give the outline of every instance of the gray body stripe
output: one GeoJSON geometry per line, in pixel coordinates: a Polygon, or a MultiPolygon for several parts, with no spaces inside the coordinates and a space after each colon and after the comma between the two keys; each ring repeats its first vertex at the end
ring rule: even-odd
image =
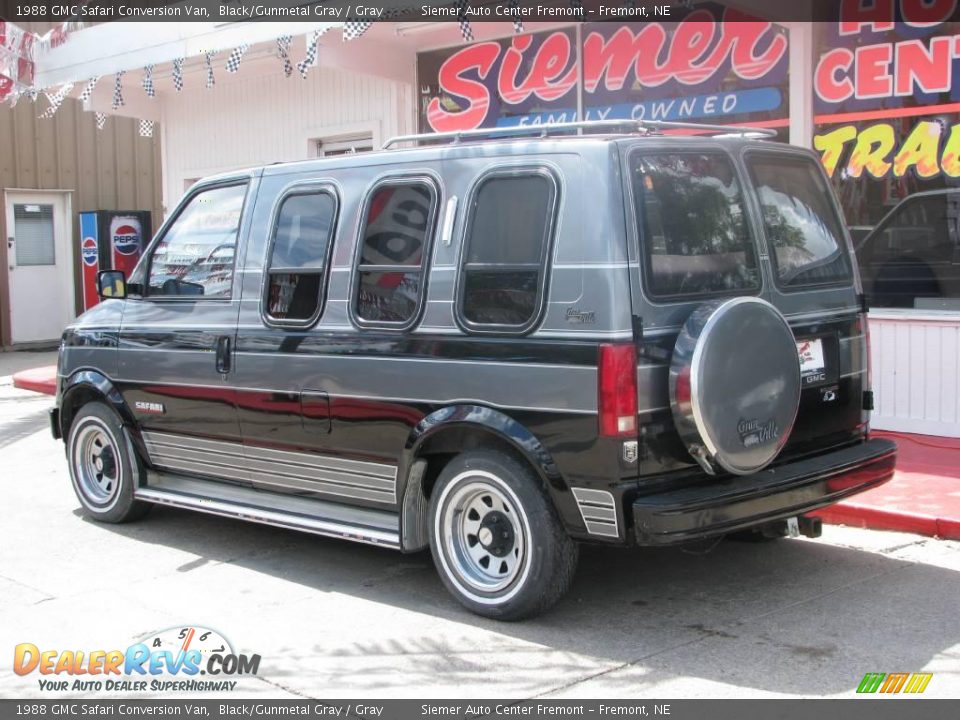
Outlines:
{"type": "Polygon", "coordinates": [[[388,504],[396,504],[396,482],[397,470],[395,466],[313,454],[242,445],[238,443],[144,431],[143,436],[151,461],[158,466],[176,471],[248,482],[258,485],[304,491],[339,497],[361,499],[388,504]]]}

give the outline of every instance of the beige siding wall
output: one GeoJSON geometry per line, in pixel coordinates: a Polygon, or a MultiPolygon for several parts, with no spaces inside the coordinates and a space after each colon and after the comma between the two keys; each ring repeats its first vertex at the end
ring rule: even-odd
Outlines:
{"type": "Polygon", "coordinates": [[[185,182],[218,172],[281,161],[297,160],[315,156],[312,139],[369,130],[378,144],[391,135],[413,132],[415,105],[414,87],[393,81],[331,69],[313,68],[305,81],[297,75],[285,79],[274,60],[267,73],[244,78],[244,68],[227,82],[225,78],[209,91],[202,86],[203,79],[197,75],[189,76],[183,93],[163,95],[164,202],[169,213],[183,193],[185,182]]]}
{"type": "MultiPolygon", "coordinates": [[[[129,118],[109,117],[103,131],[97,131],[93,112],[83,112],[79,101],[67,98],[52,119],[37,118],[47,103],[42,97],[35,104],[24,98],[12,109],[7,105],[0,106],[0,188],[72,190],[74,270],[77,310],[80,306],[80,269],[76,250],[78,234],[77,213],[88,210],[152,210],[155,228],[162,217],[159,144],[157,127],[154,138],[140,138],[138,121],[129,118]]],[[[6,241],[0,247],[0,327],[4,346],[9,344],[9,334],[6,241]]],[[[0,212],[0,237],[6,238],[5,212],[0,212]]]]}

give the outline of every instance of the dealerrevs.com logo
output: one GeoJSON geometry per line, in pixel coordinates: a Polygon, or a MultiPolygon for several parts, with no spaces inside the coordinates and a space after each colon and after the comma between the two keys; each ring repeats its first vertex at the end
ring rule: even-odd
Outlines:
{"type": "Polygon", "coordinates": [[[174,627],[150,634],[123,650],[44,650],[31,643],[22,643],[15,646],[13,669],[16,674],[23,676],[38,673],[39,690],[54,692],[76,691],[145,692],[233,691],[238,682],[235,678],[257,674],[261,658],[259,654],[237,654],[228,640],[217,631],[199,626],[174,627]]]}

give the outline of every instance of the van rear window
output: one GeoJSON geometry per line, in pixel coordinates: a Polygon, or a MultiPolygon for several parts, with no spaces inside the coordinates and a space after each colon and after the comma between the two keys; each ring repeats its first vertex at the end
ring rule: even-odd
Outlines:
{"type": "Polygon", "coordinates": [[[770,153],[757,153],[748,155],[749,170],[761,204],[765,231],[778,282],[781,286],[792,287],[831,283],[849,279],[852,274],[844,247],[842,229],[830,197],[830,190],[820,170],[812,159],[792,157],[770,153]]]}
{"type": "Polygon", "coordinates": [[[648,292],[655,297],[693,296],[757,290],[760,286],[760,276],[754,244],[749,233],[740,183],[730,160],[723,153],[671,152],[662,154],[635,154],[631,160],[631,175],[637,221],[640,227],[645,259],[645,273],[648,292]]]}

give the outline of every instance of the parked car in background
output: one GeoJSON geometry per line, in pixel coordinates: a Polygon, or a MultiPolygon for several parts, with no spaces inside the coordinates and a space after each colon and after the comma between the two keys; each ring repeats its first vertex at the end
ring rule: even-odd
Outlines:
{"type": "Polygon", "coordinates": [[[870,308],[907,308],[925,310],[960,310],[960,187],[917,193],[905,198],[886,215],[881,222],[856,244],[856,252],[865,294],[870,308]]]}

